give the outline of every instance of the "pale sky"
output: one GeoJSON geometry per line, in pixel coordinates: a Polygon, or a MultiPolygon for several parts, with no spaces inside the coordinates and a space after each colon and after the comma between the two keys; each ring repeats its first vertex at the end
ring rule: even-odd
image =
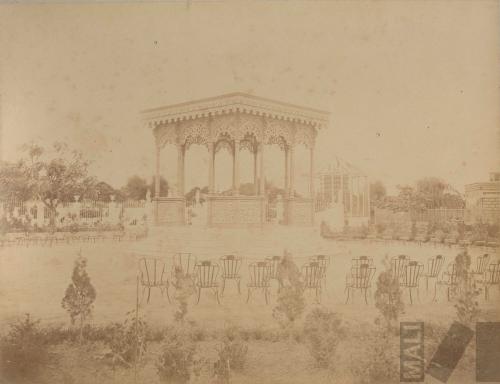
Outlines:
{"type": "MultiPolygon", "coordinates": [[[[423,176],[440,176],[462,190],[465,183],[487,180],[489,171],[500,170],[498,159],[500,116],[500,42],[498,1],[473,1],[265,2],[209,2],[136,4],[0,6],[2,77],[0,92],[2,97],[3,159],[17,159],[19,146],[30,139],[48,142],[61,139],[82,150],[93,161],[92,170],[99,178],[117,187],[133,174],[150,177],[154,172],[153,134],[139,122],[139,110],[238,91],[329,111],[331,116],[330,126],[318,135],[316,166],[325,166],[334,154],[362,168],[372,179],[381,179],[391,188],[397,184],[410,183],[423,176]]],[[[207,184],[206,150],[194,147],[187,156],[186,187],[207,184]]],[[[266,165],[269,178],[281,182],[283,168],[275,147],[269,150],[266,165]]],[[[176,153],[172,150],[163,156],[162,170],[169,181],[174,182],[176,153]]],[[[242,164],[242,181],[250,180],[252,172],[249,156],[242,164]]],[[[298,157],[298,175],[306,172],[308,166],[305,155],[298,157]]],[[[222,189],[230,181],[223,176],[219,183],[222,189]]],[[[229,161],[229,155],[219,157],[218,162],[229,161]]],[[[230,173],[228,164],[218,174],[230,173]]]]}

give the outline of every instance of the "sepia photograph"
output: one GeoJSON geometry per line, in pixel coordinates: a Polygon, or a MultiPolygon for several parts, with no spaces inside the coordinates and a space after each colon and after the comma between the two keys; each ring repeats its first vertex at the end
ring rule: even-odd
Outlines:
{"type": "Polygon", "coordinates": [[[0,2],[0,384],[281,384],[500,383],[500,2],[496,0],[358,0],[302,0],[28,1],[0,2]]]}

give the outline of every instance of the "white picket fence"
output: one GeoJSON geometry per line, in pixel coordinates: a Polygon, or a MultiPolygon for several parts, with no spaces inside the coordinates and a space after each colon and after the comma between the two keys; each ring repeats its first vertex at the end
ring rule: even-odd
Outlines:
{"type": "MultiPolygon", "coordinates": [[[[99,224],[118,225],[116,224],[132,225],[146,222],[152,220],[152,203],[144,201],[137,201],[108,202],[89,200],[77,202],[68,202],[60,203],[56,208],[54,221],[56,226],[61,227],[73,224],[84,225],[90,226],[99,224]]],[[[4,218],[9,221],[20,220],[21,222],[35,224],[41,228],[50,224],[51,218],[54,214],[43,202],[37,201],[7,201],[0,204],[0,218],[4,218]]]]}

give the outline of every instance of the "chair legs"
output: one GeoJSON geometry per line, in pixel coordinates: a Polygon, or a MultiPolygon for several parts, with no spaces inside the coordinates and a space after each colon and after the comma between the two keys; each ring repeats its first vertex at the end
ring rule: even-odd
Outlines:
{"type": "MultiPolygon", "coordinates": [[[[266,304],[266,306],[269,302],[269,297],[270,293],[269,291],[269,287],[262,287],[266,304]]],[[[246,303],[248,303],[251,296],[252,290],[259,287],[248,287],[248,293],[246,303]]]]}
{"type": "MultiPolygon", "coordinates": [[[[242,295],[241,294],[241,280],[238,278],[231,278],[231,280],[235,280],[237,284],[238,294],[242,295]]],[[[225,295],[224,294],[226,283],[226,281],[227,279],[224,279],[223,277],[222,282],[221,296],[225,295]]]]}
{"type": "MultiPolygon", "coordinates": [[[[218,304],[220,304],[219,294],[219,290],[218,287],[213,287],[215,296],[218,304]]],[[[198,291],[197,302],[196,304],[199,304],[200,300],[202,287],[198,287],[198,291]]],[[[207,288],[209,287],[204,287],[207,288]]]]}
{"type": "Polygon", "coordinates": [[[347,295],[346,301],[345,304],[347,304],[349,300],[351,288],[350,287],[346,287],[347,295]]]}

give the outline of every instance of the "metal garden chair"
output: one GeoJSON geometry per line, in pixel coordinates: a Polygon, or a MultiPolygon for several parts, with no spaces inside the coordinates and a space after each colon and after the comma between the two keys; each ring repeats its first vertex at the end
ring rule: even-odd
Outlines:
{"type": "Polygon", "coordinates": [[[325,286],[326,286],[326,275],[328,268],[330,264],[330,257],[326,255],[315,255],[310,258],[311,263],[312,262],[316,262],[319,264],[320,272],[321,283],[325,286]]]}
{"type": "Polygon", "coordinates": [[[450,293],[451,289],[456,289],[458,286],[458,280],[457,267],[455,263],[450,263],[447,268],[447,271],[443,272],[440,280],[438,280],[435,286],[435,289],[433,301],[435,301],[437,292],[437,286],[447,286],[447,298],[450,302],[450,293]]]}
{"type": "Polygon", "coordinates": [[[167,297],[170,303],[170,299],[168,295],[168,287],[169,283],[167,277],[166,265],[163,260],[158,259],[154,258],[140,258],[139,263],[140,283],[143,288],[142,293],[142,299],[147,288],[148,293],[147,300],[148,304],[150,300],[151,288],[158,288],[163,296],[164,290],[167,294],[167,297]]]}
{"type": "Polygon", "coordinates": [[[408,289],[410,301],[410,304],[413,304],[412,293],[412,289],[417,289],[417,296],[420,301],[419,292],[419,279],[423,270],[424,266],[423,264],[420,264],[415,261],[410,261],[405,267],[403,276],[402,285],[404,288],[408,289]]]}
{"type": "Polygon", "coordinates": [[[195,269],[197,262],[197,258],[190,253],[177,253],[173,255],[172,266],[172,274],[173,274],[180,269],[183,275],[190,277],[194,280],[195,278],[195,269]]]}
{"type": "Polygon", "coordinates": [[[320,303],[321,299],[322,274],[322,270],[319,262],[311,262],[302,267],[302,276],[304,280],[304,290],[314,290],[317,303],[320,303]]]}
{"type": "Polygon", "coordinates": [[[269,293],[271,273],[271,267],[269,263],[265,261],[261,262],[254,262],[249,265],[249,281],[247,284],[248,289],[247,304],[249,300],[252,292],[256,289],[260,289],[263,291],[266,303],[268,305],[269,297],[269,293]]]}
{"type": "Polygon", "coordinates": [[[371,282],[375,273],[376,268],[367,264],[362,264],[358,267],[351,267],[351,270],[346,279],[346,287],[347,295],[346,304],[347,304],[351,295],[351,290],[353,295],[355,290],[359,290],[363,293],[364,291],[365,303],[368,304],[367,296],[367,292],[371,287],[371,282]]]}
{"type": "Polygon", "coordinates": [[[270,269],[270,280],[275,280],[278,284],[278,290],[282,287],[282,283],[281,278],[279,272],[279,268],[282,258],[281,256],[271,256],[273,257],[268,257],[264,260],[269,263],[270,269]]]}
{"type": "Polygon", "coordinates": [[[490,254],[485,254],[476,258],[476,266],[470,273],[471,278],[470,280],[471,284],[473,284],[478,280],[483,280],[484,278],[485,273],[488,267],[489,255],[490,254]]]}
{"type": "Polygon", "coordinates": [[[409,258],[405,255],[400,255],[391,259],[391,265],[392,275],[394,279],[398,279],[399,282],[402,283],[403,276],[405,272],[405,268],[409,261],[409,258]]]}
{"type": "Polygon", "coordinates": [[[427,270],[423,275],[426,279],[426,292],[428,291],[428,287],[429,279],[436,279],[435,283],[437,283],[438,278],[445,260],[443,256],[442,255],[438,255],[436,256],[428,259],[427,264],[427,270]]]}
{"type": "Polygon", "coordinates": [[[219,295],[219,284],[218,279],[219,269],[219,265],[210,261],[203,261],[195,265],[195,272],[196,280],[195,285],[198,290],[198,296],[197,303],[199,303],[202,289],[209,289],[213,291],[215,295],[218,304],[220,304],[219,295]]]}
{"type": "Polygon", "coordinates": [[[222,276],[221,274],[222,282],[222,287],[221,294],[223,296],[226,284],[226,280],[234,280],[237,284],[238,294],[241,294],[241,289],[240,285],[241,281],[240,269],[242,264],[242,258],[234,255],[225,255],[220,258],[220,263],[222,267],[222,276]]]}
{"type": "Polygon", "coordinates": [[[497,263],[491,263],[485,273],[483,282],[485,295],[485,300],[489,300],[489,287],[493,285],[500,285],[500,262],[495,262],[497,263]]]}

